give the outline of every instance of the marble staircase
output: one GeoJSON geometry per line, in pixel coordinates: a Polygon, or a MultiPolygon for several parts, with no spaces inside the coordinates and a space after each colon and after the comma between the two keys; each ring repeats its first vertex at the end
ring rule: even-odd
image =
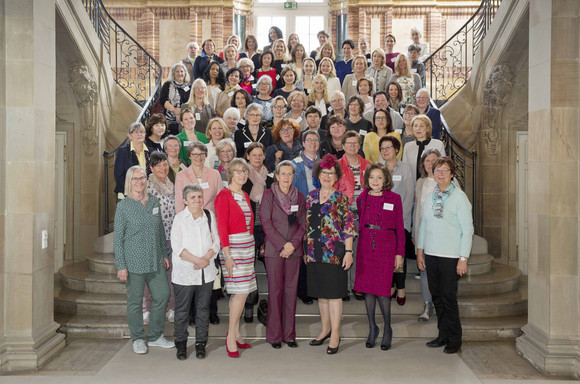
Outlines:
{"type": "MultiPolygon", "coordinates": [[[[88,256],[86,262],[72,264],[62,268],[55,282],[55,320],[61,324],[61,331],[70,336],[107,338],[128,337],[129,333],[126,322],[126,296],[125,285],[119,282],[116,276],[110,239],[106,239],[96,246],[96,252],[88,256]]],[[[459,280],[459,307],[466,340],[493,340],[517,337],[521,333],[520,328],[527,323],[527,287],[522,281],[520,271],[513,267],[494,263],[493,258],[487,251],[487,241],[475,236],[467,275],[459,280]]],[[[394,335],[398,338],[419,339],[431,338],[436,335],[436,318],[426,323],[418,322],[417,317],[423,309],[419,280],[415,279],[416,263],[410,259],[406,281],[407,303],[401,307],[393,300],[391,310],[394,335]]],[[[364,302],[352,299],[345,303],[342,329],[343,337],[362,339],[367,338],[368,326],[364,302]]],[[[301,339],[308,339],[317,333],[320,327],[317,306],[304,304],[298,300],[297,309],[297,336],[301,339]]],[[[223,338],[227,330],[228,305],[227,297],[218,301],[218,313],[221,319],[220,325],[210,325],[210,337],[223,338]]],[[[255,320],[252,324],[242,324],[242,332],[249,338],[265,338],[265,327],[255,320]]],[[[267,280],[264,265],[259,261],[256,268],[261,299],[267,297],[267,280]]],[[[173,332],[172,324],[166,323],[166,333],[169,337],[173,332]]]]}

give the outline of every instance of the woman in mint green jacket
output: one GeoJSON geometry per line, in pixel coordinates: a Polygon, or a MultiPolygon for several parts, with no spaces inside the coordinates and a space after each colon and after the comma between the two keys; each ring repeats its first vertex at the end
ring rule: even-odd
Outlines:
{"type": "Polygon", "coordinates": [[[417,246],[417,262],[420,270],[426,269],[429,287],[437,314],[438,322],[438,337],[426,344],[432,348],[445,346],[444,353],[455,353],[460,350],[462,333],[457,301],[458,279],[467,272],[467,265],[471,250],[473,232],[472,207],[465,193],[452,182],[455,170],[455,165],[449,157],[440,157],[433,166],[433,172],[437,185],[431,195],[426,197],[423,207],[423,214],[419,231],[417,246]]]}

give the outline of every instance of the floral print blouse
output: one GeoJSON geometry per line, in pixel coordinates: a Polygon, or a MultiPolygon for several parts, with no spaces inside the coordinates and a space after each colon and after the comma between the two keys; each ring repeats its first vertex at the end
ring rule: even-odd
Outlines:
{"type": "Polygon", "coordinates": [[[321,189],[316,189],[309,193],[306,200],[307,218],[307,262],[319,262],[333,264],[341,264],[343,255],[335,254],[335,248],[340,247],[344,250],[344,241],[347,239],[356,235],[353,213],[349,209],[349,201],[347,196],[336,190],[324,204],[320,204],[319,195],[321,189]]]}

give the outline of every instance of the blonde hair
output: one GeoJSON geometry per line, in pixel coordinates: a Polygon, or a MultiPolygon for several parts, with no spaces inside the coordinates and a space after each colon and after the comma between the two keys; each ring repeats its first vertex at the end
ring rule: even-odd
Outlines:
{"type": "Polygon", "coordinates": [[[324,61],[328,61],[330,63],[331,67],[330,77],[336,77],[336,72],[333,60],[332,60],[329,58],[322,58],[320,61],[318,69],[318,74],[322,74],[321,70],[322,64],[324,61]]]}
{"type": "Polygon", "coordinates": [[[225,62],[227,62],[226,55],[226,53],[227,49],[231,47],[234,48],[235,53],[234,60],[235,61],[237,60],[239,51],[237,47],[235,45],[231,44],[228,43],[223,49],[223,58],[225,62]]]}
{"type": "MultiPolygon", "coordinates": [[[[327,81],[324,75],[320,74],[318,74],[312,79],[312,83],[318,79],[322,80],[324,84],[325,85],[323,94],[323,98],[326,104],[329,104],[329,96],[328,92],[327,81]]],[[[308,97],[308,102],[314,103],[316,100],[315,92],[312,88],[308,97]]]]}
{"type": "Polygon", "coordinates": [[[407,54],[403,53],[402,53],[397,56],[397,57],[394,64],[395,68],[395,74],[398,76],[412,76],[411,68],[411,64],[407,54]],[[406,72],[404,75],[400,73],[399,63],[401,58],[404,58],[406,61],[406,72]]]}
{"type": "Polygon", "coordinates": [[[316,56],[316,60],[321,60],[322,58],[322,53],[325,47],[329,47],[331,50],[331,54],[330,58],[334,61],[336,60],[335,52],[332,43],[328,42],[325,42],[320,48],[316,56]]]}
{"type": "Polygon", "coordinates": [[[214,122],[218,122],[224,131],[223,138],[221,139],[229,137],[231,133],[227,125],[223,119],[218,117],[215,117],[210,120],[207,125],[205,134],[207,139],[210,140],[212,139],[210,132],[212,126],[214,122]]]}
{"type": "Polygon", "coordinates": [[[138,165],[136,165],[129,168],[126,173],[125,179],[124,194],[129,197],[132,193],[132,180],[134,173],[138,170],[142,172],[145,177],[145,186],[144,190],[146,194],[147,188],[147,174],[144,168],[138,165]]]}
{"type": "Polygon", "coordinates": [[[356,60],[360,59],[363,60],[363,61],[365,65],[365,72],[368,67],[368,65],[366,57],[363,55],[355,55],[352,60],[351,64],[351,68],[354,72],[354,68],[356,60]]]}
{"type": "MultiPolygon", "coordinates": [[[[285,42],[283,39],[276,39],[272,44],[271,48],[274,58],[275,61],[276,59],[277,61],[275,48],[276,44],[280,43],[282,44],[284,48],[283,52],[283,56],[282,60],[285,61],[289,61],[290,59],[288,56],[286,43],[285,42]]],[[[271,63],[271,65],[272,67],[274,63],[271,63]]]]}
{"type": "Polygon", "coordinates": [[[427,139],[430,139],[432,136],[432,123],[429,117],[423,114],[419,114],[414,117],[411,122],[411,127],[413,127],[416,121],[420,121],[424,123],[427,127],[428,128],[426,132],[427,139]]]}
{"type": "Polygon", "coordinates": [[[387,66],[386,65],[386,56],[385,51],[381,48],[376,48],[376,49],[372,51],[371,56],[371,61],[374,54],[376,52],[380,54],[382,59],[382,63],[381,67],[387,66]]]}

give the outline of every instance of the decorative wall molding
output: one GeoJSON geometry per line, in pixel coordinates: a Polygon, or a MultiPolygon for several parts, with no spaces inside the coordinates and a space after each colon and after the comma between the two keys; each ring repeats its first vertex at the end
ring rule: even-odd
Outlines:
{"type": "Polygon", "coordinates": [[[97,111],[97,85],[87,66],[85,65],[73,65],[69,71],[70,84],[76,97],[77,105],[81,113],[81,135],[84,151],[87,156],[93,155],[96,148],[98,148],[98,138],[96,121],[97,111]]]}
{"type": "Polygon", "coordinates": [[[510,66],[506,64],[500,64],[495,67],[491,73],[484,89],[484,100],[482,112],[482,126],[483,136],[485,143],[485,148],[488,154],[493,157],[497,156],[501,148],[501,127],[503,110],[507,102],[508,95],[514,84],[514,76],[510,66]]]}

